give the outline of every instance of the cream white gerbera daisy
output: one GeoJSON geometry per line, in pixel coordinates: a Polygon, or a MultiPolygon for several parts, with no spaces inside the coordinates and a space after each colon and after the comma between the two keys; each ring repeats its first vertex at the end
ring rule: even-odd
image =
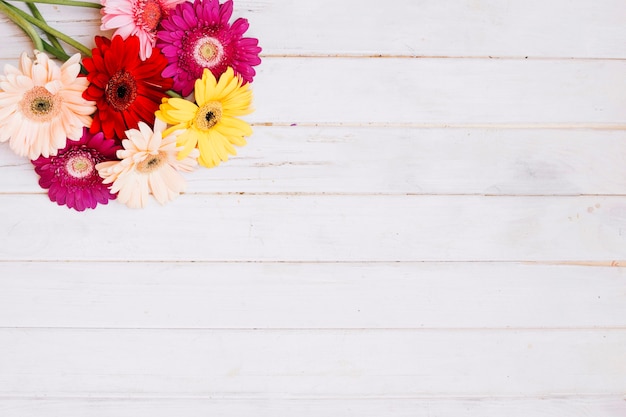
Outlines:
{"type": "Polygon", "coordinates": [[[162,133],[167,125],[163,121],[156,120],[154,126],[154,131],[144,122],[139,122],[139,129],[131,129],[126,131],[127,139],[122,141],[123,150],[117,151],[117,157],[122,161],[112,161],[99,163],[95,166],[106,185],[112,183],[111,192],[118,193],[117,200],[132,208],[140,208],[145,207],[151,192],[160,204],[164,204],[172,200],[185,190],[186,183],[179,171],[190,172],[197,164],[198,153],[197,149],[181,160],[176,159],[180,148],[176,147],[176,132],[163,138],[162,133]]]}
{"type": "Polygon", "coordinates": [[[80,54],[74,55],[59,68],[57,64],[50,60],[46,54],[35,51],[35,61],[31,60],[25,52],[21,55],[19,69],[9,65],[5,65],[5,75],[0,75],[0,143],[9,140],[10,148],[20,156],[26,156],[32,160],[42,156],[47,157],[56,155],[58,150],[64,148],[68,139],[79,140],[83,133],[83,127],[90,127],[92,120],[91,116],[96,110],[95,102],[85,100],[81,95],[89,83],[85,77],[78,77],[80,70],[80,54]]]}

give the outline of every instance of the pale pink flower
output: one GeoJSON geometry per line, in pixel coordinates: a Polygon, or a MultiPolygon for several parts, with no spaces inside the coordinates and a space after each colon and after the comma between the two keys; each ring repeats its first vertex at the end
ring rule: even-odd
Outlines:
{"type": "Polygon", "coordinates": [[[113,36],[118,35],[125,39],[131,36],[137,36],[140,41],[140,58],[143,60],[151,56],[152,50],[156,42],[156,32],[161,20],[167,17],[170,10],[180,3],[187,0],[100,0],[103,7],[101,10],[102,18],[101,30],[115,30],[113,36]]]}
{"type": "Polygon", "coordinates": [[[80,54],[74,55],[59,68],[45,53],[36,51],[34,63],[24,52],[21,56],[19,69],[9,65],[5,65],[5,75],[0,75],[0,142],[8,141],[12,150],[19,155],[33,160],[41,156],[47,157],[56,155],[58,151],[66,146],[67,139],[78,140],[82,137],[84,127],[89,127],[92,122],[91,114],[96,110],[95,102],[85,100],[82,95],[89,83],[85,77],[78,77],[80,70],[80,54]]]}
{"type": "Polygon", "coordinates": [[[117,151],[117,157],[122,161],[112,161],[99,163],[95,166],[103,180],[103,184],[112,184],[111,193],[118,193],[117,200],[132,208],[141,208],[146,206],[150,192],[160,204],[164,204],[172,200],[185,190],[187,184],[179,171],[190,172],[197,166],[198,149],[179,161],[177,156],[181,148],[176,147],[176,131],[163,139],[162,134],[166,126],[165,122],[156,119],[154,126],[154,131],[144,122],[139,122],[139,129],[131,129],[126,131],[127,139],[122,141],[123,150],[117,151]]]}

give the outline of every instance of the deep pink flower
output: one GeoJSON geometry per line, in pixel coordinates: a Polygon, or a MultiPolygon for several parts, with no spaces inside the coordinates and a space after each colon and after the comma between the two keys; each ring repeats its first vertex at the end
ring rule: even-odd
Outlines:
{"type": "Polygon", "coordinates": [[[116,153],[121,147],[113,140],[104,139],[103,133],[90,134],[88,129],[84,128],[82,137],[77,141],[68,140],[66,147],[58,151],[57,156],[40,157],[32,162],[35,167],[35,171],[40,175],[39,183],[42,188],[47,189],[50,200],[60,205],[65,205],[78,211],[83,211],[87,208],[95,208],[98,203],[107,204],[109,199],[115,199],[116,195],[110,192],[110,186],[103,184],[103,179],[95,168],[96,164],[106,161],[117,160],[116,153]]]}
{"type": "Polygon", "coordinates": [[[250,26],[245,18],[237,18],[231,25],[229,21],[233,11],[233,1],[229,0],[222,4],[217,0],[196,0],[192,3],[186,2],[178,5],[170,13],[167,19],[161,21],[162,30],[157,31],[157,45],[162,51],[169,63],[161,75],[165,77],[172,77],[174,81],[173,89],[186,97],[193,91],[195,80],[202,77],[203,68],[209,68],[217,79],[229,66],[246,82],[251,82],[256,73],[253,67],[261,63],[259,56],[261,51],[256,38],[244,38],[243,35],[250,26]]]}

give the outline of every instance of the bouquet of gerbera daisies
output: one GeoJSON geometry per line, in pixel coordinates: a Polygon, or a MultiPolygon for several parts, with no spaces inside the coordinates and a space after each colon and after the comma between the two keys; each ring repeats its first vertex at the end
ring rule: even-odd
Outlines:
{"type": "Polygon", "coordinates": [[[255,74],[254,66],[260,64],[258,39],[243,36],[248,28],[248,21],[242,17],[230,22],[233,11],[233,0],[221,4],[218,0],[102,0],[102,4],[70,0],[24,0],[31,14],[5,0],[0,0],[0,10],[28,34],[35,45],[34,58],[23,52],[17,68],[7,64],[0,78],[0,142],[7,142],[15,153],[30,159],[51,201],[81,211],[115,199],[133,208],[144,207],[151,195],[163,205],[185,191],[186,183],[181,173],[193,170],[196,166],[215,167],[236,153],[234,146],[243,146],[252,132],[248,123],[238,117],[251,113],[252,92],[249,88],[255,74]],[[35,2],[101,8],[102,30],[109,32],[110,36],[95,36],[95,47],[91,50],[48,25],[36,7],[35,2]],[[70,56],[64,51],[63,43],[80,52],[70,56]],[[42,39],[35,27],[46,34],[48,41],[42,39]],[[61,61],[60,66],[48,54],[61,61]]]}

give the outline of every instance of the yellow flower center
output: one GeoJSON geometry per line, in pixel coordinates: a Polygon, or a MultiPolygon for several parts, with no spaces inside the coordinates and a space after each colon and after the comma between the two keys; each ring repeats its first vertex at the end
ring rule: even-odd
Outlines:
{"type": "Polygon", "coordinates": [[[19,108],[24,115],[31,120],[38,122],[43,122],[48,121],[55,117],[60,111],[60,99],[52,94],[45,88],[41,86],[36,86],[24,94],[23,98],[19,103],[19,108]]]}
{"type": "Polygon", "coordinates": [[[83,178],[91,174],[94,170],[94,164],[92,160],[86,156],[79,153],[78,154],[70,156],[67,161],[65,166],[66,170],[72,177],[77,178],[83,178]]]}
{"type": "Polygon", "coordinates": [[[201,107],[197,111],[194,120],[194,124],[198,129],[206,131],[210,129],[214,126],[221,120],[223,111],[221,103],[216,101],[211,101],[206,103],[201,107]]]}
{"type": "Polygon", "coordinates": [[[166,153],[160,152],[155,155],[150,155],[145,159],[137,164],[136,168],[138,172],[146,174],[151,172],[157,169],[163,165],[167,159],[166,153]]]}
{"type": "Polygon", "coordinates": [[[194,49],[194,58],[199,65],[207,68],[211,68],[220,63],[224,55],[224,48],[220,41],[215,38],[209,36],[205,36],[197,40],[194,49]]]}

